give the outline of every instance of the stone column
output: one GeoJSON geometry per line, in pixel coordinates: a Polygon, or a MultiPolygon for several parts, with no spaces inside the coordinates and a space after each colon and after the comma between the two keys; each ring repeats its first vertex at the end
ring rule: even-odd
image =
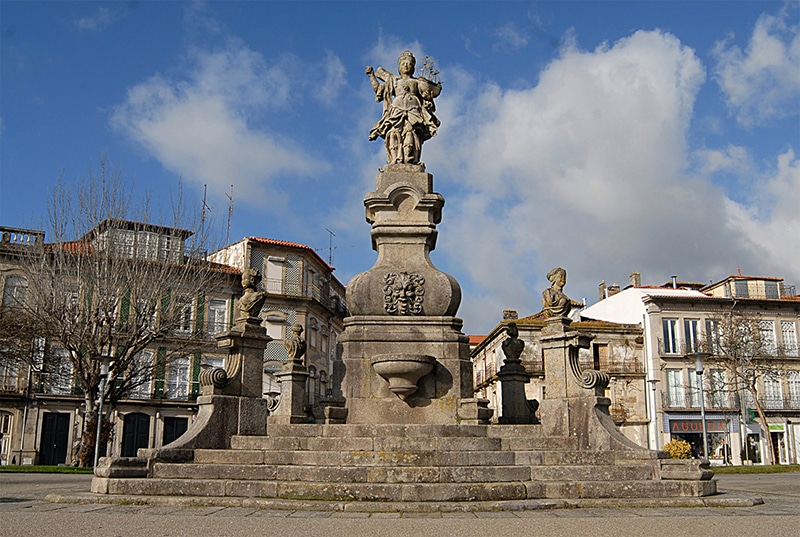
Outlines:
{"type": "Polygon", "coordinates": [[[461,332],[462,320],[455,317],[461,298],[461,288],[453,277],[438,270],[431,262],[429,254],[435,247],[444,198],[433,190],[433,179],[422,164],[388,164],[376,176],[376,190],[365,197],[367,221],[372,225],[372,245],[379,257],[372,269],[355,276],[347,286],[347,300],[352,316],[345,320],[345,330],[341,337],[345,370],[344,393],[348,410],[348,423],[484,423],[491,414],[486,401],[474,399],[472,369],[469,353],[468,337],[461,332]]]}

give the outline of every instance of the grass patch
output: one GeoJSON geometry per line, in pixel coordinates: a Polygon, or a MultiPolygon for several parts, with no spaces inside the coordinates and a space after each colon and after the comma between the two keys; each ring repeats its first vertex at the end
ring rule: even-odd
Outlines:
{"type": "Polygon", "coordinates": [[[712,467],[715,474],[766,474],[781,473],[800,472],[800,465],[754,465],[750,466],[718,466],[712,467]]]}
{"type": "Polygon", "coordinates": [[[52,473],[75,474],[93,474],[93,467],[86,468],[66,466],[58,466],[26,465],[0,465],[0,473],[52,473]]]}

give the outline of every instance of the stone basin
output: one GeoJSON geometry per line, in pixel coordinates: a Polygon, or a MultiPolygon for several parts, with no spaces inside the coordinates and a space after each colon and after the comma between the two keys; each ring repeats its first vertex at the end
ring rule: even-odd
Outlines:
{"type": "Polygon", "coordinates": [[[378,355],[371,359],[371,363],[375,372],[389,383],[389,389],[402,400],[406,400],[406,398],[418,390],[417,382],[423,377],[432,372],[436,361],[434,357],[427,355],[394,353],[378,355]]]}

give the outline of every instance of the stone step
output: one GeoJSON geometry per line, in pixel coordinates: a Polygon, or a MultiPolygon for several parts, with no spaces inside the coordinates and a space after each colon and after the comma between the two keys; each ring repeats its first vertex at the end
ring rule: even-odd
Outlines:
{"type": "MultiPolygon", "coordinates": [[[[331,501],[388,501],[411,502],[483,501],[519,500],[528,498],[528,484],[522,482],[500,483],[332,483],[239,480],[135,478],[124,479],[98,478],[92,484],[93,491],[111,494],[129,495],[220,497],[253,497],[331,501]]],[[[539,491],[541,485],[533,484],[534,490],[539,491]]]]}
{"type": "Polygon", "coordinates": [[[612,498],[618,499],[633,498],[688,497],[706,496],[716,494],[716,481],[711,480],[705,481],[696,480],[690,481],[654,481],[650,480],[638,481],[601,481],[541,482],[544,484],[543,497],[553,499],[612,498]]]}
{"type": "Polygon", "coordinates": [[[381,466],[511,466],[518,465],[515,461],[515,453],[506,451],[442,451],[430,450],[402,451],[346,450],[338,451],[252,450],[200,449],[195,451],[194,462],[202,463],[262,465],[360,466],[372,467],[381,466]]]}
{"type": "Polygon", "coordinates": [[[270,436],[236,436],[231,439],[232,449],[278,451],[282,450],[305,451],[432,451],[499,451],[502,447],[502,440],[498,438],[476,437],[399,437],[395,436],[385,437],[336,437],[270,436]]]}
{"type": "Polygon", "coordinates": [[[534,466],[530,467],[531,480],[538,481],[559,481],[563,482],[578,481],[645,481],[654,479],[653,466],[644,464],[636,465],[620,465],[616,466],[598,465],[572,466],[534,466]]]}
{"type": "Polygon", "coordinates": [[[341,483],[460,483],[528,481],[531,477],[530,467],[508,466],[490,466],[410,467],[360,467],[314,466],[239,465],[231,464],[204,464],[192,463],[188,464],[156,463],[153,467],[153,477],[165,479],[213,479],[267,481],[265,480],[341,483]]]}
{"type": "Polygon", "coordinates": [[[415,502],[472,501],[492,501],[545,498],[553,499],[630,498],[694,497],[711,495],[716,492],[716,481],[638,481],[618,482],[596,481],[480,483],[332,483],[243,480],[229,479],[95,478],[92,483],[92,492],[125,495],[220,497],[250,497],[334,501],[392,501],[415,502]]]}
{"type": "Polygon", "coordinates": [[[488,425],[445,425],[423,424],[395,425],[390,424],[380,425],[351,424],[268,424],[267,435],[271,437],[368,437],[372,438],[385,437],[487,437],[488,425]]]}

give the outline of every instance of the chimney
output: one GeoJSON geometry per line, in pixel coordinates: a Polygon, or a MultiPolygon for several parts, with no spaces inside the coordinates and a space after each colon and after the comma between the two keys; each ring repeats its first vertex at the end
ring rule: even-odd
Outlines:
{"type": "Polygon", "coordinates": [[[673,289],[677,289],[678,287],[677,281],[677,277],[678,276],[674,275],[670,278],[672,279],[672,287],[673,289]]]}
{"type": "Polygon", "coordinates": [[[639,272],[638,272],[633,271],[630,275],[630,286],[635,287],[641,287],[641,276],[639,272]]]}
{"type": "Polygon", "coordinates": [[[614,296],[620,292],[620,286],[617,284],[612,284],[614,285],[609,286],[607,291],[608,297],[614,296]]]}
{"type": "Polygon", "coordinates": [[[515,310],[504,310],[503,313],[503,320],[517,320],[518,318],[518,312],[515,310]]]}
{"type": "Polygon", "coordinates": [[[598,288],[599,292],[599,300],[603,300],[603,299],[607,298],[606,282],[604,281],[603,281],[599,284],[598,288]]]}

